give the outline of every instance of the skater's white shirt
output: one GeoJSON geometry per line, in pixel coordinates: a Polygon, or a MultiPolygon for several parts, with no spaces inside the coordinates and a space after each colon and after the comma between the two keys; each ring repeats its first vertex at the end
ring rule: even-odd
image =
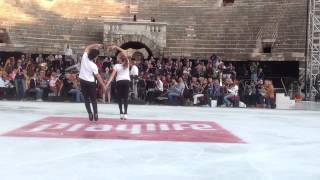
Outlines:
{"type": "Polygon", "coordinates": [[[124,68],[122,64],[116,64],[114,67],[114,69],[117,73],[116,77],[116,81],[125,80],[129,80],[130,82],[130,79],[129,68],[124,68]]]}
{"type": "Polygon", "coordinates": [[[138,76],[139,71],[137,66],[135,65],[133,65],[130,72],[130,75],[134,76],[138,76]]]}
{"type": "Polygon", "coordinates": [[[79,78],[83,80],[91,82],[95,82],[95,77],[93,76],[98,74],[98,69],[97,65],[93,62],[89,60],[88,55],[86,52],[83,55],[81,62],[81,66],[80,71],[79,78]]]}

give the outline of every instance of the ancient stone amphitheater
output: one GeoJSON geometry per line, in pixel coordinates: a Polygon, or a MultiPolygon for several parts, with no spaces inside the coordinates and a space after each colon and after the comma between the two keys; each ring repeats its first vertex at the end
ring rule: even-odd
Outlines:
{"type": "Polygon", "coordinates": [[[114,41],[120,45],[134,41],[145,45],[153,54],[167,56],[187,56],[197,58],[207,58],[213,53],[218,54],[225,61],[245,61],[249,60],[274,61],[290,61],[301,62],[299,67],[303,67],[305,49],[307,18],[307,4],[305,0],[236,0],[232,1],[222,0],[89,0],[0,0],[0,51],[4,52],[9,51],[39,53],[45,54],[63,52],[66,44],[70,44],[74,51],[80,53],[87,44],[94,42],[101,42],[108,43],[105,25],[111,22],[115,22],[123,24],[132,23],[132,18],[135,13],[139,24],[150,24],[150,17],[155,17],[154,25],[165,26],[160,37],[156,36],[151,37],[140,35],[120,36],[114,41]],[[157,38],[164,38],[161,45],[153,40],[157,38]]]}

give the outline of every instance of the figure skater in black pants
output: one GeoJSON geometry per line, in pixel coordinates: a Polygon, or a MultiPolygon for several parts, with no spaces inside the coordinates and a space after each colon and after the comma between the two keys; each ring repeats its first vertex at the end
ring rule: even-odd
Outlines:
{"type": "Polygon", "coordinates": [[[80,74],[79,74],[81,90],[82,93],[84,98],[85,104],[86,109],[89,115],[89,120],[92,121],[98,121],[98,114],[97,105],[96,94],[97,96],[96,87],[96,79],[104,89],[104,93],[106,87],[101,77],[98,72],[98,68],[94,61],[98,56],[99,54],[99,48],[103,48],[101,44],[93,44],[88,46],[87,46],[83,55],[81,62],[80,74]],[[90,102],[92,103],[93,109],[93,114],[92,114],[90,102]]]}
{"type": "Polygon", "coordinates": [[[124,120],[128,119],[127,113],[128,105],[129,87],[130,83],[129,66],[129,59],[127,51],[124,50],[116,46],[111,46],[112,49],[115,49],[120,51],[120,52],[117,57],[117,63],[114,67],[114,70],[111,75],[107,82],[106,87],[108,87],[116,75],[116,84],[117,96],[120,113],[120,120],[124,120]],[[123,105],[124,107],[124,112],[123,109],[123,105]]]}

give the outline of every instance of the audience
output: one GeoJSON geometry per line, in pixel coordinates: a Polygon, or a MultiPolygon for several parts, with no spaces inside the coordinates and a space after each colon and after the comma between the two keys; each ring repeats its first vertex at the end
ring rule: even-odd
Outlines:
{"type": "MultiPolygon", "coordinates": [[[[238,106],[238,101],[242,101],[248,106],[274,108],[275,104],[274,88],[271,81],[265,79],[262,67],[257,63],[251,63],[249,68],[243,67],[241,70],[247,74],[252,79],[237,81],[236,67],[231,63],[223,63],[218,56],[212,55],[209,60],[193,60],[185,58],[178,59],[150,57],[150,59],[139,61],[133,60],[130,69],[132,81],[131,94],[132,100],[137,99],[150,103],[157,103],[159,99],[164,100],[168,99],[171,104],[210,105],[212,100],[217,101],[217,106],[238,106]]],[[[0,98],[14,98],[18,100],[23,100],[35,96],[37,101],[47,100],[49,96],[61,97],[62,100],[67,101],[82,102],[82,96],[79,84],[78,71],[71,71],[72,67],[78,62],[79,55],[72,56],[70,50],[65,56],[52,54],[46,55],[38,54],[34,60],[30,54],[22,55],[19,57],[11,57],[2,62],[0,69],[0,98]]],[[[97,59],[96,63],[103,78],[107,80],[112,70],[114,63],[114,58],[108,57],[97,59]]],[[[102,87],[97,88],[97,93],[103,103],[107,102],[110,103],[114,98],[115,92],[113,83],[108,87],[106,93],[102,92],[102,87]]]]}

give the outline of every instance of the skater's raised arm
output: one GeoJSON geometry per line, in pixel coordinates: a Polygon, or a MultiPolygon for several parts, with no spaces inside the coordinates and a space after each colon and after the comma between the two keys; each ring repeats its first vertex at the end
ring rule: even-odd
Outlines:
{"type": "Polygon", "coordinates": [[[89,53],[90,49],[99,49],[103,47],[103,45],[101,44],[90,44],[92,45],[88,45],[85,49],[85,53],[89,53]]]}
{"type": "Polygon", "coordinates": [[[127,51],[115,45],[111,45],[110,47],[111,49],[115,49],[126,54],[127,52],[127,51]]]}
{"type": "Polygon", "coordinates": [[[129,60],[130,59],[129,56],[129,52],[128,51],[121,48],[115,45],[110,46],[111,49],[115,49],[119,51],[121,52],[119,53],[121,53],[129,60]]]}

